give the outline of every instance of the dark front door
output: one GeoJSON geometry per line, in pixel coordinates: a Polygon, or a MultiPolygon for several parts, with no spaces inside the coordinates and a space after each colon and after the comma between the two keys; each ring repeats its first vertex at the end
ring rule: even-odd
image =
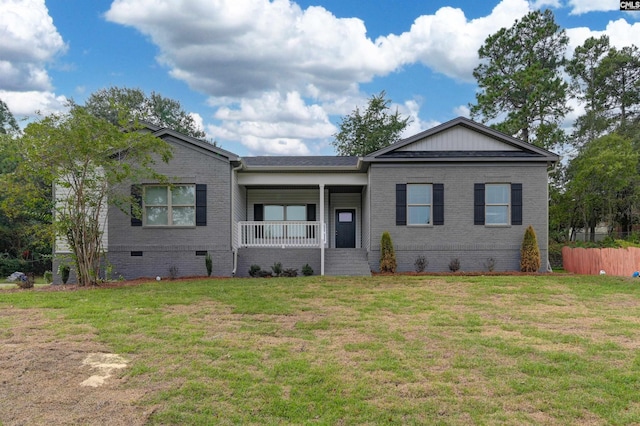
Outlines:
{"type": "Polygon", "coordinates": [[[355,209],[338,209],[336,212],[335,224],[336,234],[336,248],[355,248],[356,234],[356,226],[355,217],[356,219],[355,209]]]}

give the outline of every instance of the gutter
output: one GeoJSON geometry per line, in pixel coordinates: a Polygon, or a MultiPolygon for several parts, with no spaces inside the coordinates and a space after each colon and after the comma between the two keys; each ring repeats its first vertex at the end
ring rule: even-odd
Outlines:
{"type": "MultiPolygon", "coordinates": [[[[235,204],[235,196],[236,178],[237,172],[243,169],[244,165],[242,161],[241,161],[239,166],[232,168],[232,177],[231,200],[231,221],[230,219],[231,227],[231,233],[232,241],[234,241],[234,220],[235,216],[234,212],[235,204]]],[[[235,277],[237,271],[237,267],[238,251],[237,247],[232,243],[233,263],[233,268],[231,274],[232,277],[235,277]]]]}

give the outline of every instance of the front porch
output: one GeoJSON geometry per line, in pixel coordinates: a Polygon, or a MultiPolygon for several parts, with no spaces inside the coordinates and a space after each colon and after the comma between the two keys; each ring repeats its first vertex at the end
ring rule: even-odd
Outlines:
{"type": "Polygon", "coordinates": [[[309,248],[320,248],[322,243],[326,241],[326,225],[316,221],[240,221],[237,229],[239,245],[239,248],[309,248]]]}
{"type": "MultiPolygon", "coordinates": [[[[367,186],[366,175],[361,173],[329,173],[325,170],[319,174],[274,173],[251,172],[247,171],[237,175],[238,188],[235,221],[233,229],[234,248],[241,257],[255,256],[255,263],[263,267],[273,265],[267,261],[276,253],[283,265],[288,258],[298,258],[303,251],[312,257],[319,255],[315,274],[325,275],[325,251],[332,248],[364,249],[368,248],[368,225],[367,186]],[[267,256],[265,249],[275,251],[267,256]],[[308,249],[312,249],[313,255],[309,254],[308,249]]],[[[243,258],[236,269],[242,269],[243,258]]],[[[290,267],[302,268],[304,263],[290,267]]]]}

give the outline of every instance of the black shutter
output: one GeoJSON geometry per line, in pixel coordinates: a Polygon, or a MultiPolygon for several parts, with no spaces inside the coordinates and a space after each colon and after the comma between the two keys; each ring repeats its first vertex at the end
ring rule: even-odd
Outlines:
{"type": "Polygon", "coordinates": [[[196,226],[207,226],[207,184],[196,184],[196,226]]]}
{"type": "MultiPolygon", "coordinates": [[[[307,204],[306,207],[306,220],[309,222],[315,222],[316,220],[316,205],[314,204],[307,204]]],[[[307,226],[307,238],[315,238],[315,226],[307,226]]]]}
{"type": "Polygon", "coordinates": [[[142,222],[141,215],[143,214],[142,209],[142,185],[131,185],[131,193],[132,201],[130,213],[131,213],[131,226],[142,226],[142,222]]]}
{"type": "Polygon", "coordinates": [[[433,184],[433,225],[444,225],[444,184],[433,184]]]}
{"type": "Polygon", "coordinates": [[[407,221],[407,215],[406,206],[407,202],[406,197],[406,184],[396,184],[396,226],[402,226],[406,225],[407,221]]]}
{"type": "Polygon", "coordinates": [[[309,221],[316,221],[316,205],[314,204],[307,204],[306,207],[306,220],[309,221]]]}
{"type": "Polygon", "coordinates": [[[485,225],[485,184],[481,183],[475,183],[474,186],[474,225],[485,225]]]}
{"type": "Polygon", "coordinates": [[[254,221],[261,221],[265,220],[262,218],[264,217],[263,213],[264,209],[263,204],[254,204],[254,221]]]}
{"type": "MultiPolygon", "coordinates": [[[[253,220],[256,221],[263,221],[264,219],[264,208],[263,204],[254,204],[254,216],[253,220]]],[[[264,236],[263,230],[263,226],[257,225],[256,224],[254,231],[255,237],[258,238],[263,238],[264,236]]]]}
{"type": "Polygon", "coordinates": [[[523,217],[523,211],[522,188],[522,183],[511,183],[511,225],[522,225],[523,217]]]}

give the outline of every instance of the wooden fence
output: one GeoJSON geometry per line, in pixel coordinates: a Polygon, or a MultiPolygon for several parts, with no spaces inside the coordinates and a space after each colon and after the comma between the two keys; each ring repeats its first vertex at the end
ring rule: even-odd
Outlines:
{"type": "Polygon", "coordinates": [[[640,248],[635,247],[623,248],[574,248],[566,246],[562,248],[563,267],[566,271],[578,274],[587,274],[592,275],[599,274],[602,269],[607,275],[624,276],[631,276],[636,271],[640,271],[640,248]]]}

